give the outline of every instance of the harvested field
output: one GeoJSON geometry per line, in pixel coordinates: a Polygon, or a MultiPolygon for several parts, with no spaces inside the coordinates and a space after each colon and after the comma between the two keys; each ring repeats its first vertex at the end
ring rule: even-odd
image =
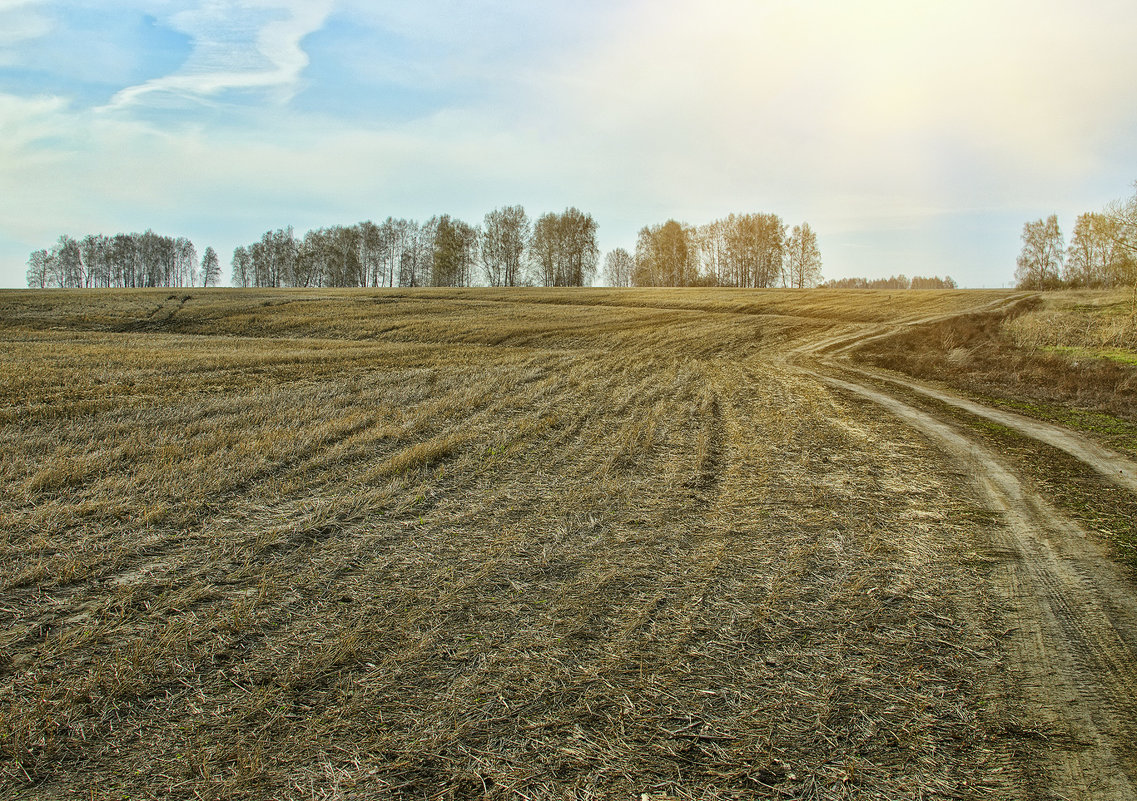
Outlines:
{"type": "Polygon", "coordinates": [[[818,355],[828,346],[918,320],[968,313],[1013,299],[1003,292],[907,292],[867,305],[864,293],[829,291],[166,291],[0,292],[0,795],[19,797],[314,798],[1134,798],[1134,650],[1133,583],[1102,554],[1071,579],[1067,538],[1093,544],[1097,535],[1076,521],[1054,523],[1039,546],[1034,489],[995,453],[970,458],[967,427],[936,411],[918,411],[818,355]]]}

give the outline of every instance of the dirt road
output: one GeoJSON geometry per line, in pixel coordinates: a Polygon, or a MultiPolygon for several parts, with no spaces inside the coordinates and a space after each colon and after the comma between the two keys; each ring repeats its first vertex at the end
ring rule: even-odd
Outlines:
{"type": "Polygon", "coordinates": [[[990,528],[993,596],[1002,600],[1009,689],[1018,695],[1025,717],[1018,725],[1025,736],[1023,755],[1035,768],[1029,772],[1029,795],[1046,798],[1093,799],[1137,799],[1137,599],[1133,582],[1091,535],[1050,506],[1033,485],[983,443],[965,424],[915,406],[897,397],[902,389],[984,420],[994,422],[1069,453],[1118,486],[1137,493],[1137,464],[1075,432],[987,406],[904,377],[852,365],[833,355],[847,355],[858,343],[888,334],[876,328],[808,343],[796,350],[810,375],[837,390],[868,401],[921,432],[971,476],[991,510],[998,513],[1002,524],[990,528]]]}

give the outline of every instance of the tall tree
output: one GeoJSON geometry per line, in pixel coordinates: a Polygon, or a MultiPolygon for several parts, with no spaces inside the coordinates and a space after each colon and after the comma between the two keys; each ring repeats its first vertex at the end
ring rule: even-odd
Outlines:
{"type": "Polygon", "coordinates": [[[298,245],[291,225],[286,228],[265,232],[259,241],[253,244],[248,248],[251,264],[251,285],[272,288],[296,285],[296,261],[298,253],[298,245]]]}
{"type": "Polygon", "coordinates": [[[1071,286],[1092,287],[1107,287],[1111,285],[1116,261],[1125,256],[1117,241],[1116,222],[1109,214],[1091,213],[1080,214],[1076,220],[1067,252],[1063,272],[1063,280],[1071,286]]]}
{"type": "Polygon", "coordinates": [[[718,286],[727,286],[736,285],[727,257],[728,250],[726,241],[727,221],[717,220],[712,222],[698,226],[695,231],[695,242],[698,249],[701,273],[710,284],[718,286]]]}
{"type": "Polygon", "coordinates": [[[141,271],[139,235],[119,233],[115,235],[111,240],[109,252],[113,285],[118,287],[131,288],[139,286],[141,271]]]}
{"type": "Polygon", "coordinates": [[[29,259],[29,284],[69,288],[179,286],[192,284],[196,271],[196,250],[190,239],[162,236],[148,230],[142,234],[120,233],[110,237],[99,234],[87,235],[78,240],[64,233],[50,249],[34,253],[29,259]]]}
{"type": "Polygon", "coordinates": [[[1038,290],[1051,289],[1059,286],[1059,276],[1063,261],[1064,243],[1056,215],[1051,215],[1045,220],[1041,219],[1024,224],[1022,235],[1023,246],[1017,261],[1015,277],[1020,288],[1038,290]]]}
{"type": "Polygon", "coordinates": [[[698,282],[698,256],[694,229],[672,219],[660,225],[646,226],[640,230],[637,241],[632,283],[637,286],[691,286],[698,282]]]}
{"type": "Polygon", "coordinates": [[[393,287],[399,285],[417,285],[412,277],[413,267],[417,260],[416,255],[411,252],[418,245],[419,225],[413,221],[389,217],[378,226],[377,273],[373,285],[393,287]],[[408,270],[405,284],[402,272],[404,257],[406,255],[408,270]]]}
{"type": "Polygon", "coordinates": [[[196,282],[197,251],[194,245],[188,238],[179,237],[174,240],[174,270],[171,285],[176,286],[193,286],[196,282]]]}
{"type": "Polygon", "coordinates": [[[331,258],[326,229],[313,229],[308,231],[302,239],[298,241],[295,263],[293,270],[293,278],[297,286],[305,287],[322,285],[327,274],[327,263],[331,258]]]}
{"type": "Polygon", "coordinates": [[[359,239],[359,258],[361,270],[360,285],[375,287],[386,284],[379,276],[383,265],[383,239],[381,227],[370,220],[358,223],[359,239]]]}
{"type": "Polygon", "coordinates": [[[1131,198],[1110,204],[1106,212],[1113,224],[1112,229],[1117,256],[1111,268],[1111,282],[1117,286],[1127,285],[1132,287],[1132,315],[1137,319],[1137,183],[1134,183],[1135,193],[1131,198]]]}
{"type": "Polygon", "coordinates": [[[77,240],[65,234],[60,237],[55,247],[55,262],[58,273],[58,286],[65,288],[80,288],[85,286],[85,280],[81,250],[77,240]]]}
{"type": "Polygon", "coordinates": [[[530,255],[536,269],[539,281],[544,287],[556,286],[559,254],[561,247],[559,228],[559,216],[554,213],[546,213],[537,219],[534,225],[530,247],[530,255]]]}
{"type": "Polygon", "coordinates": [[[334,226],[327,230],[328,258],[326,262],[325,284],[338,287],[357,287],[363,284],[363,266],[360,258],[361,246],[361,232],[358,226],[334,226]]]}
{"type": "Polygon", "coordinates": [[[216,286],[220,280],[220,267],[218,255],[212,246],[207,246],[202,257],[200,273],[203,287],[216,286]]]}
{"type": "Polygon", "coordinates": [[[432,260],[430,282],[433,287],[461,287],[470,285],[473,266],[479,237],[477,230],[465,222],[443,215],[428,222],[428,227],[432,232],[432,260]]]}
{"type": "Polygon", "coordinates": [[[590,214],[582,212],[573,206],[562,213],[560,223],[562,248],[561,252],[560,285],[567,286],[591,286],[599,258],[599,249],[597,241],[597,224],[590,214]]]}
{"type": "Polygon", "coordinates": [[[427,283],[429,278],[429,268],[433,261],[433,229],[429,223],[423,224],[416,221],[397,221],[406,224],[403,229],[405,238],[403,247],[398,251],[398,269],[399,273],[398,284],[403,287],[419,287],[427,283]]]}
{"type": "Polygon", "coordinates": [[[787,283],[792,288],[802,288],[813,287],[820,283],[822,262],[816,234],[807,222],[798,226],[794,226],[786,243],[785,260],[787,283]]]}
{"type": "Polygon", "coordinates": [[[525,264],[526,252],[531,234],[531,223],[523,207],[519,205],[503,207],[485,214],[481,245],[482,263],[489,286],[517,286],[524,283],[523,268],[525,264]]]}
{"type": "Polygon", "coordinates": [[[108,241],[106,237],[101,235],[88,235],[79,241],[80,252],[84,266],[85,286],[92,287],[105,287],[110,285],[107,255],[108,241]]]}
{"type": "Polygon", "coordinates": [[[599,256],[599,248],[597,242],[597,224],[591,216],[571,206],[561,214],[547,213],[539,218],[534,226],[530,246],[531,259],[537,267],[538,279],[544,286],[579,286],[590,285],[594,276],[599,256]]]}
{"type": "Polygon", "coordinates": [[[54,279],[55,271],[53,262],[55,258],[54,253],[47,249],[41,249],[31,253],[28,260],[28,268],[26,273],[27,287],[41,289],[56,286],[54,279]]]}
{"type": "Polygon", "coordinates": [[[245,288],[255,284],[255,276],[252,264],[252,256],[248,248],[239,246],[234,249],[231,265],[231,276],[233,285],[245,288]]]}
{"type": "Polygon", "coordinates": [[[604,260],[603,277],[606,284],[611,287],[627,287],[631,286],[632,275],[634,267],[634,259],[628,251],[622,248],[616,248],[607,253],[604,260]]]}
{"type": "Polygon", "coordinates": [[[756,214],[730,215],[725,221],[725,256],[732,286],[763,288],[775,286],[781,281],[785,242],[785,225],[778,215],[770,213],[754,213],[756,214]]]}
{"type": "Polygon", "coordinates": [[[1114,276],[1113,281],[1116,285],[1130,285],[1134,287],[1135,295],[1135,302],[1137,302],[1137,183],[1135,183],[1135,194],[1127,200],[1112,202],[1105,212],[1112,222],[1111,230],[1117,254],[1112,271],[1114,276]]]}

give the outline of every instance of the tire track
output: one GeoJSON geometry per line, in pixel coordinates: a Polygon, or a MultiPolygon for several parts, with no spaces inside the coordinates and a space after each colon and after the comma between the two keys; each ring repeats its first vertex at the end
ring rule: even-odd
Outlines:
{"type": "Polygon", "coordinates": [[[966,314],[1005,312],[1017,305],[1037,296],[1037,293],[1019,293],[1005,298],[1001,298],[965,311],[912,318],[895,323],[863,326],[821,339],[809,341],[788,352],[790,356],[844,355],[856,347],[891,336],[906,328],[943,322],[966,314]]]}
{"type": "Polygon", "coordinates": [[[992,577],[1006,607],[1006,646],[1011,659],[1012,687],[1020,687],[1027,729],[1035,734],[1024,747],[1036,769],[1048,777],[1041,787],[1045,797],[1137,799],[1137,599],[1130,581],[1086,533],[1057,513],[1019,481],[992,452],[947,423],[866,385],[806,370],[818,381],[876,404],[928,436],[971,473],[991,508],[999,512],[1005,524],[991,533],[997,558],[992,577]]]}
{"type": "Polygon", "coordinates": [[[947,392],[874,370],[842,365],[843,370],[868,378],[890,383],[1011,429],[1064,451],[1083,462],[1112,482],[1137,494],[1137,463],[1122,455],[1063,427],[1038,421],[1022,415],[990,407],[947,392]]]}

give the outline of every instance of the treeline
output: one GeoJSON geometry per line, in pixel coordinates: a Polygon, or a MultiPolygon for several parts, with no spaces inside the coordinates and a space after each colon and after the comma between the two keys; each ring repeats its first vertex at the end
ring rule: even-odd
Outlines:
{"type": "Polygon", "coordinates": [[[235,248],[232,261],[232,283],[242,287],[458,287],[484,283],[493,286],[581,286],[591,284],[598,263],[597,225],[592,216],[570,207],[561,213],[546,213],[532,223],[522,206],[508,206],[487,213],[480,227],[443,214],[423,222],[389,217],[381,223],[367,221],[354,225],[315,229],[298,238],[290,227],[264,233],[258,242],[235,248]]]}
{"type": "Polygon", "coordinates": [[[220,279],[219,259],[213,248],[207,247],[199,263],[195,245],[187,238],[163,236],[148,230],[142,234],[88,235],[79,240],[63,234],[52,247],[32,252],[29,257],[26,277],[29,288],[117,288],[191,286],[214,286],[220,279]]]}
{"type": "Polygon", "coordinates": [[[1015,277],[1019,289],[1043,290],[1062,288],[1111,288],[1137,285],[1137,193],[1130,199],[1111,203],[1102,212],[1086,212],[1076,218],[1070,242],[1066,244],[1056,215],[1025,223],[1021,237],[1023,245],[1017,260],[1015,277]]]}
{"type": "Polygon", "coordinates": [[[757,288],[784,286],[800,288],[814,286],[821,280],[821,258],[816,235],[807,222],[795,227],[787,235],[787,226],[776,213],[735,214],[703,225],[693,226],[672,220],[642,228],[639,232],[634,255],[619,247],[605,256],[604,279],[611,286],[661,287],[666,286],[711,286],[757,288]]]}
{"type": "MultiPolygon", "coordinates": [[[[521,205],[494,209],[477,226],[445,214],[424,221],[391,218],[310,230],[301,237],[290,227],[267,231],[256,242],[233,249],[231,283],[239,287],[460,287],[481,284],[492,286],[584,286],[592,284],[599,266],[598,227],[592,216],[573,207],[531,220],[521,205]]],[[[815,233],[807,222],[789,229],[776,213],[734,214],[697,227],[672,220],[640,229],[634,255],[620,247],[606,254],[602,278],[610,286],[814,287],[821,282],[821,257],[815,233]]],[[[220,280],[219,258],[211,246],[198,261],[194,243],[183,237],[165,237],[148,230],[142,234],[90,235],[78,240],[64,234],[52,248],[32,252],[28,262],[28,287],[131,287],[216,286],[220,280]]]]}
{"type": "Polygon", "coordinates": [[[902,274],[883,279],[852,278],[832,279],[821,285],[825,288],[840,289],[877,289],[890,290],[955,289],[959,286],[950,276],[916,277],[908,278],[902,274]]]}

